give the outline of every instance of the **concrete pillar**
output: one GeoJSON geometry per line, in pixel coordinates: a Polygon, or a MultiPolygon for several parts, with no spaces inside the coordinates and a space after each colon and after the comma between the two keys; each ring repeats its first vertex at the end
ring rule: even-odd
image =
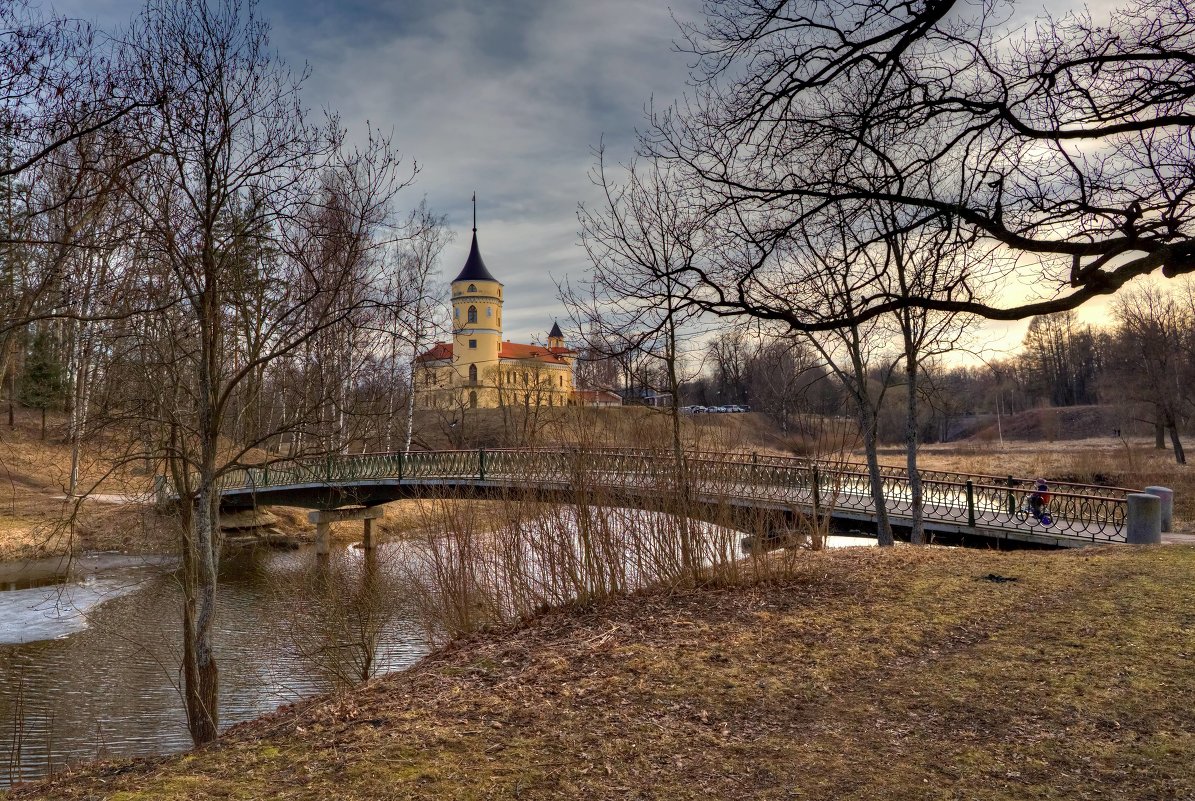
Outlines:
{"type": "Polygon", "coordinates": [[[1144,492],[1159,497],[1161,501],[1161,532],[1169,532],[1172,530],[1173,501],[1174,491],[1169,488],[1158,486],[1151,486],[1145,488],[1144,492]]]}
{"type": "Polygon", "coordinates": [[[308,514],[308,520],[316,525],[316,555],[327,555],[330,551],[330,525],[334,522],[358,520],[364,521],[364,544],[366,548],[373,548],[374,542],[372,527],[372,519],[383,517],[383,510],[381,506],[368,508],[362,507],[313,511],[308,514]]]}
{"type": "Polygon", "coordinates": [[[1127,499],[1126,542],[1130,544],[1159,544],[1161,540],[1161,499],[1155,495],[1143,493],[1129,493],[1127,499]]]}
{"type": "Polygon", "coordinates": [[[362,544],[365,549],[372,550],[375,546],[373,535],[372,526],[373,520],[370,518],[365,518],[363,522],[363,535],[362,544]]]}
{"type": "Polygon", "coordinates": [[[319,556],[325,556],[329,554],[330,550],[330,522],[321,521],[316,523],[316,533],[315,540],[316,554],[319,556]]]}

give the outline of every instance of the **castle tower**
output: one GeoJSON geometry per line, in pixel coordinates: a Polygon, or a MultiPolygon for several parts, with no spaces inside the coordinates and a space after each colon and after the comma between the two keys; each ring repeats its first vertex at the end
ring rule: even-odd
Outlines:
{"type": "Polygon", "coordinates": [[[472,405],[489,405],[482,399],[486,388],[494,387],[498,368],[502,326],[502,285],[488,270],[479,252],[476,223],[476,212],[474,212],[473,238],[469,255],[460,273],[451,283],[451,299],[453,310],[453,360],[458,386],[466,387],[476,395],[465,394],[464,399],[472,405]]]}

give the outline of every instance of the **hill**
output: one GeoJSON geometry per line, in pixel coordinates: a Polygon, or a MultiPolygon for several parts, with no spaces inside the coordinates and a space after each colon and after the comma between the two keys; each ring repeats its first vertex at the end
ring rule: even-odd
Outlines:
{"type": "Polygon", "coordinates": [[[1051,553],[899,548],[806,554],[782,577],[746,587],[648,593],[597,608],[553,611],[525,625],[449,645],[405,673],[392,674],[340,697],[324,697],[236,729],[217,747],[179,757],[91,767],[12,794],[18,799],[225,799],[668,798],[1000,799],[1049,798],[1159,799],[1188,797],[1195,789],[1195,741],[1189,719],[1195,700],[1195,662],[1190,655],[1195,547],[1163,546],[1051,553]]]}

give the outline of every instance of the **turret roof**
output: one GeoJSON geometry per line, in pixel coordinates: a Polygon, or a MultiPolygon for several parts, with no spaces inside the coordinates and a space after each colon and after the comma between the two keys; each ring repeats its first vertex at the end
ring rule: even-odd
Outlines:
{"type": "Polygon", "coordinates": [[[499,283],[487,269],[479,251],[476,229],[474,229],[470,252],[466,262],[459,275],[454,279],[454,283],[462,281],[491,281],[499,283]]]}
{"type": "Polygon", "coordinates": [[[557,322],[555,320],[552,328],[548,335],[549,339],[554,338],[564,339],[563,334],[557,322]]]}

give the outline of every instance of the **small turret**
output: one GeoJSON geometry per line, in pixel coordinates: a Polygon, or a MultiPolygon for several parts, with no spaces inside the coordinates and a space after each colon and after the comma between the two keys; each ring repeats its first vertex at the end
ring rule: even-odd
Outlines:
{"type": "Polygon", "coordinates": [[[557,322],[554,321],[552,328],[548,335],[548,347],[551,349],[566,349],[563,334],[557,322]]]}

